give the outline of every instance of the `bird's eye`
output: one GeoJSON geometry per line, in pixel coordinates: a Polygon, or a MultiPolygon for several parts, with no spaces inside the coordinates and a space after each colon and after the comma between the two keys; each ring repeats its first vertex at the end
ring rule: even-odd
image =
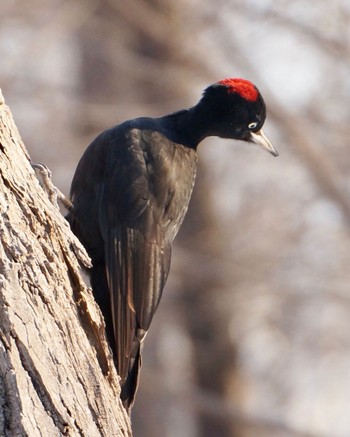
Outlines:
{"type": "Polygon", "coordinates": [[[251,122],[248,126],[249,129],[253,129],[257,127],[258,123],[256,122],[251,122]]]}

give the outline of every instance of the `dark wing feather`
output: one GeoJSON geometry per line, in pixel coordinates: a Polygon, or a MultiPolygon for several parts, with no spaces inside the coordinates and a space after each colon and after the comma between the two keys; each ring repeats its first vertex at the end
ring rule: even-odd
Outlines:
{"type": "Polygon", "coordinates": [[[106,269],[113,322],[114,340],[113,348],[116,355],[118,371],[123,383],[127,381],[128,375],[135,363],[139,366],[140,345],[150,324],[159,302],[169,269],[170,259],[170,244],[165,241],[162,229],[162,214],[158,207],[150,186],[150,182],[140,130],[133,130],[126,139],[126,147],[115,149],[110,164],[110,174],[107,174],[100,197],[100,231],[104,240],[106,269]]]}

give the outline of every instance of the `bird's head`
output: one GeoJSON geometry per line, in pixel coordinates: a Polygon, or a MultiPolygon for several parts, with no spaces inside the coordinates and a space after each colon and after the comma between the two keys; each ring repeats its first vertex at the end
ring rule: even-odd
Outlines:
{"type": "Polygon", "coordinates": [[[278,156],[278,153],[263,133],[262,129],[266,116],[266,107],[263,99],[259,91],[254,84],[247,80],[238,78],[231,78],[222,80],[208,87],[204,93],[199,105],[203,108],[203,114],[208,124],[209,134],[225,138],[237,139],[254,143],[266,150],[274,156],[278,156]]]}

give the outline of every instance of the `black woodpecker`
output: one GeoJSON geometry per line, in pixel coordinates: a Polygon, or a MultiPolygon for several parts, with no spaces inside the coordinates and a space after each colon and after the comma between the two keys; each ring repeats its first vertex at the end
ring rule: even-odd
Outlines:
{"type": "Polygon", "coordinates": [[[91,284],[95,298],[100,307],[105,319],[107,334],[121,381],[121,398],[125,407],[129,410],[134,402],[141,364],[141,347],[159,303],[169,270],[171,257],[171,245],[185,217],[195,180],[197,161],[197,146],[205,138],[209,136],[241,140],[259,145],[274,156],[279,155],[261,130],[266,117],[266,108],[262,97],[257,88],[247,80],[235,78],[223,80],[210,86],[205,90],[201,99],[195,106],[158,118],[138,118],[127,121],[103,132],[88,146],[79,163],[71,185],[71,198],[73,205],[67,216],[73,231],[85,246],[92,260],[91,284]]]}

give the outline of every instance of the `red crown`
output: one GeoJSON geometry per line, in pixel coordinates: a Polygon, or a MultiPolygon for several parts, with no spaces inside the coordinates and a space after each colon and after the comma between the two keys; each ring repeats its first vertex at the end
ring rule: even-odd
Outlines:
{"type": "Polygon", "coordinates": [[[256,101],[258,97],[258,91],[254,84],[247,80],[239,78],[229,78],[219,81],[218,83],[223,86],[227,87],[229,92],[235,92],[245,99],[249,101],[256,101]]]}

